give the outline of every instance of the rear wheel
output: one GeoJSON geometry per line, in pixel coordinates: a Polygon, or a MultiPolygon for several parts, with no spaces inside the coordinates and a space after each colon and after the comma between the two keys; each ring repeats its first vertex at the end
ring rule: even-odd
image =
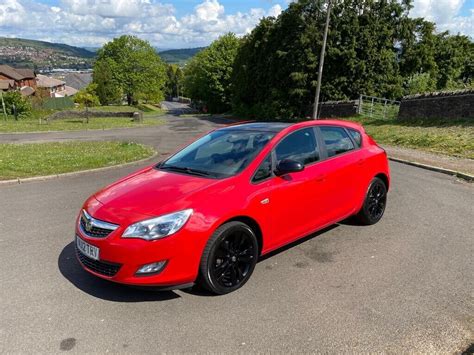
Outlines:
{"type": "Polygon", "coordinates": [[[203,287],[216,294],[225,294],[236,290],[244,285],[250,277],[255,267],[258,256],[258,246],[257,239],[252,229],[242,222],[234,221],[225,224],[218,228],[209,240],[203,253],[200,266],[200,282],[203,287]]]}
{"type": "Polygon", "coordinates": [[[380,178],[376,177],[372,180],[368,189],[364,203],[361,209],[357,215],[357,219],[363,224],[367,225],[371,225],[377,223],[382,217],[384,213],[386,205],[387,197],[387,189],[385,184],[380,178]]]}

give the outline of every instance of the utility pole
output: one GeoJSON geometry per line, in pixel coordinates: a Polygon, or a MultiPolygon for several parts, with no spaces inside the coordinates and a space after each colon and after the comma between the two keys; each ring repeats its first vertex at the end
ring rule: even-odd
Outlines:
{"type": "Polygon", "coordinates": [[[333,0],[328,0],[327,7],[327,13],[325,26],[323,38],[323,42],[320,54],[319,66],[318,71],[318,77],[316,90],[314,103],[312,119],[318,119],[318,111],[320,91],[321,86],[323,69],[325,53],[327,38],[328,31],[330,19],[330,15],[332,3],[333,0]]]}
{"type": "Polygon", "coordinates": [[[7,120],[7,116],[5,104],[3,96],[3,92],[1,90],[0,92],[0,96],[1,98],[3,111],[4,115],[4,119],[5,121],[7,120]]]}

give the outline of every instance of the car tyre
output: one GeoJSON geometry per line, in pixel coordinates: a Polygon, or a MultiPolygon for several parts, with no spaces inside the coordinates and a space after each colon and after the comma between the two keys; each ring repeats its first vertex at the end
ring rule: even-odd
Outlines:
{"type": "Polygon", "coordinates": [[[384,213],[386,205],[387,199],[387,188],[384,182],[379,178],[375,177],[371,182],[367,191],[363,206],[359,212],[356,217],[359,222],[364,225],[372,225],[378,222],[382,217],[384,213]]]}
{"type": "Polygon", "coordinates": [[[200,273],[199,282],[201,286],[213,293],[221,295],[235,291],[244,285],[249,279],[255,267],[258,257],[258,243],[254,231],[247,225],[238,221],[233,221],[224,224],[215,231],[207,243],[202,256],[200,266],[200,273]]]}

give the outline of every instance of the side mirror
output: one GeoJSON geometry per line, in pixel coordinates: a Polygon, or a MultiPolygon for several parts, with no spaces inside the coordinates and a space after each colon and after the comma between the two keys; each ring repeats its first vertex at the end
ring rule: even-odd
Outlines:
{"type": "Polygon", "coordinates": [[[279,163],[276,168],[275,174],[278,176],[284,175],[290,173],[299,172],[304,170],[304,165],[301,163],[297,161],[289,159],[284,159],[279,162],[279,163]]]}

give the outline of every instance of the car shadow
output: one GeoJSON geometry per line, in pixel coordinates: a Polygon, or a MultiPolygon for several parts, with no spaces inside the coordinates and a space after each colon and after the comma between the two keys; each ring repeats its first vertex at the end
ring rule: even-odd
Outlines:
{"type": "Polygon", "coordinates": [[[259,258],[258,263],[268,259],[288,250],[309,240],[316,238],[321,235],[333,229],[337,228],[340,224],[338,223],[327,227],[314,233],[312,233],[306,236],[288,244],[269,253],[264,255],[259,258]]]}
{"type": "MultiPolygon", "coordinates": [[[[275,250],[259,258],[258,263],[273,257],[307,241],[316,238],[321,235],[331,230],[336,228],[343,223],[338,223],[327,227],[317,232],[313,233],[275,250]]],[[[212,296],[216,296],[216,295],[198,286],[194,286],[193,288],[185,289],[181,290],[182,292],[197,296],[203,296],[207,297],[212,296]]]]}
{"type": "Polygon", "coordinates": [[[76,257],[75,252],[74,243],[72,242],[64,247],[58,258],[58,267],[62,275],[77,288],[86,293],[94,297],[109,301],[118,302],[141,302],[164,301],[181,297],[173,291],[156,291],[152,289],[137,289],[124,285],[101,279],[90,274],[83,270],[76,257]]]}
{"type": "MultiPolygon", "coordinates": [[[[98,278],[84,271],[75,256],[74,243],[72,242],[65,246],[58,258],[58,266],[62,275],[75,286],[84,292],[92,296],[109,301],[120,302],[136,302],[159,301],[164,301],[181,297],[173,291],[157,291],[152,288],[134,288],[130,286],[122,285],[98,278]]],[[[259,258],[258,263],[273,257],[305,242],[315,238],[341,225],[360,225],[354,220],[350,218],[341,222],[334,224],[316,232],[308,235],[273,251],[259,258]]],[[[196,296],[213,297],[216,295],[198,286],[179,290],[182,292],[196,296]]]]}

